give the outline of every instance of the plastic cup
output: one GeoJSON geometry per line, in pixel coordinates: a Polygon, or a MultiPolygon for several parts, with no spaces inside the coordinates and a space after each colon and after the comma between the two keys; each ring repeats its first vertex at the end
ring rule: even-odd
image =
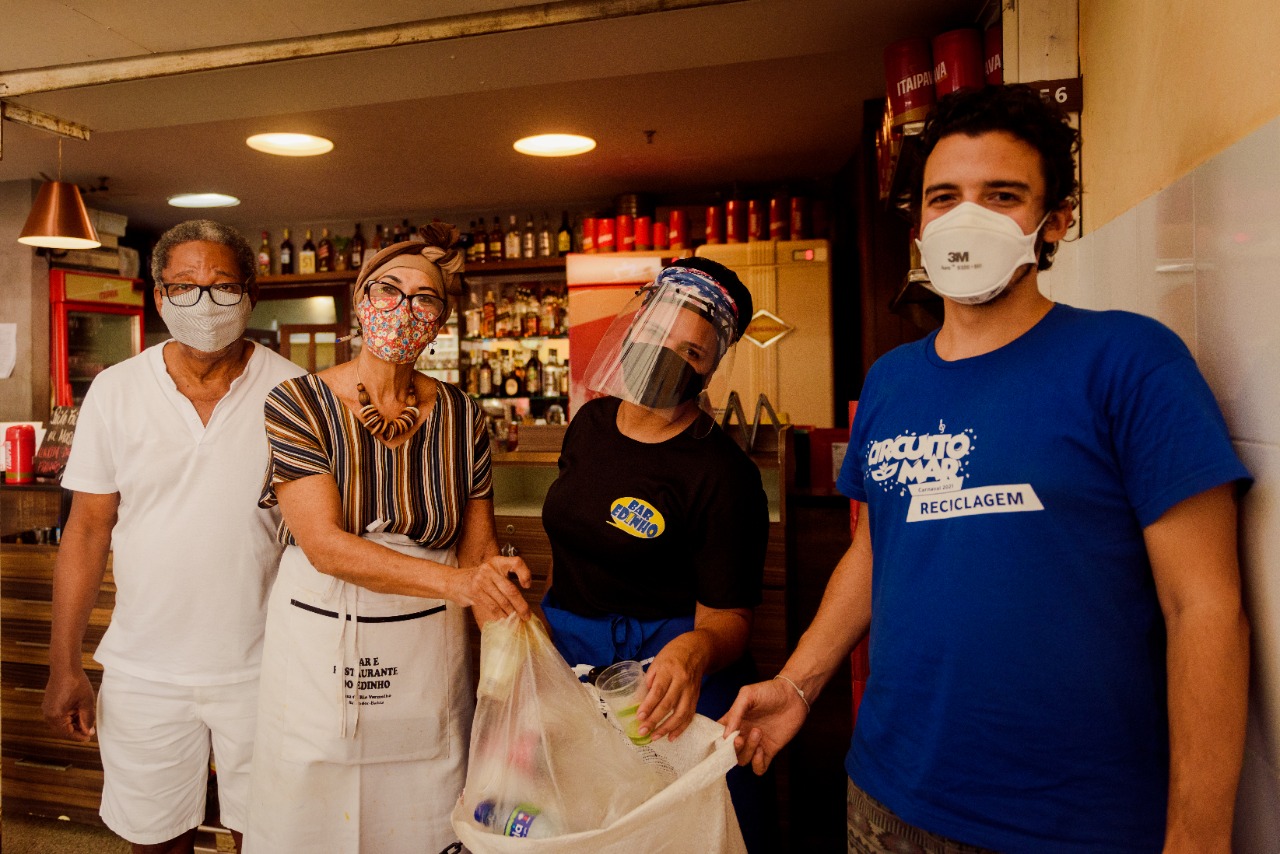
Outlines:
{"type": "Polygon", "coordinates": [[[611,665],[602,671],[596,681],[597,690],[624,729],[627,736],[634,744],[643,745],[650,743],[650,735],[639,735],[638,709],[647,692],[642,664],[635,661],[622,661],[611,665]]]}

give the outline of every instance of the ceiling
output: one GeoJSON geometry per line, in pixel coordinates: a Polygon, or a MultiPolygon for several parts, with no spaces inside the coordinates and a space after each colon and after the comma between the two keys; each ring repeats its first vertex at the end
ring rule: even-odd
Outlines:
{"type": "MultiPolygon", "coordinates": [[[[165,198],[182,191],[219,191],[240,197],[242,204],[210,214],[248,230],[334,221],[598,206],[624,192],[695,196],[747,185],[828,180],[854,153],[864,100],[883,96],[883,47],[901,37],[932,34],[976,21],[985,0],[745,0],[718,5],[244,67],[25,95],[12,101],[92,128],[92,140],[63,142],[62,175],[88,189],[107,176],[107,189],[86,194],[89,205],[129,215],[131,227],[158,231],[192,214],[167,206],[165,198]],[[243,140],[252,133],[286,130],[318,133],[336,142],[329,156],[284,159],[250,150],[243,140]],[[574,158],[529,158],[511,150],[516,137],[547,131],[581,132],[598,139],[596,151],[574,158]]],[[[542,4],[510,0],[384,0],[374,4],[304,0],[60,0],[0,0],[0,82],[17,70],[317,35],[542,4]]],[[[57,139],[52,134],[4,121],[0,181],[35,179],[58,171],[57,139]]],[[[625,0],[599,5],[623,9],[625,0]]]]}

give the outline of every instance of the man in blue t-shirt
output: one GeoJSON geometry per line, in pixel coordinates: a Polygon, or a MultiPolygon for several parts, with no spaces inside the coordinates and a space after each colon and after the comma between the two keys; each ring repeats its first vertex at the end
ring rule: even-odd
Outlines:
{"type": "Polygon", "coordinates": [[[838,488],[860,504],[853,544],[835,569],[817,615],[777,679],[745,687],[723,723],[738,731],[739,760],[762,772],[802,725],[811,703],[869,629],[871,672],[848,756],[850,851],[1229,852],[1234,798],[1242,758],[1248,673],[1248,625],[1241,606],[1236,536],[1237,495],[1250,478],[1232,449],[1220,411],[1185,345],[1159,322],[1121,311],[1092,312],[1054,304],[1040,293],[1036,281],[1073,221],[1075,131],[1029,87],[1012,85],[956,95],[939,101],[924,130],[919,247],[932,287],[945,299],[942,329],[880,358],[867,375],[838,488]]]}

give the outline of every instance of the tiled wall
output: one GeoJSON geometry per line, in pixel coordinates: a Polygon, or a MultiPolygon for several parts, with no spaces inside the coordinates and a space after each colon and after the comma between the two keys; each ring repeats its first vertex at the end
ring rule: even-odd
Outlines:
{"type": "Polygon", "coordinates": [[[1063,247],[1054,268],[1041,276],[1042,288],[1053,300],[1084,307],[1127,309],[1157,318],[1177,332],[1190,347],[1223,408],[1237,450],[1257,481],[1242,504],[1241,551],[1246,603],[1253,629],[1253,668],[1247,748],[1237,811],[1235,850],[1249,854],[1280,852],[1280,119],[1275,120],[1078,242],[1063,247]]]}

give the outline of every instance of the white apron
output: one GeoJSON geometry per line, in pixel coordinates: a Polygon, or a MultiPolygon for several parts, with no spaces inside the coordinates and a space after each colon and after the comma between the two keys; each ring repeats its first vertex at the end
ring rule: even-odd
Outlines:
{"type": "MultiPolygon", "coordinates": [[[[245,854],[344,854],[363,851],[369,854],[437,854],[457,839],[448,818],[464,784],[469,729],[474,707],[464,608],[450,601],[376,593],[315,571],[299,547],[290,546],[284,552],[268,606],[249,820],[245,836],[245,854]]],[[[427,550],[403,535],[370,534],[366,537],[398,552],[457,566],[454,550],[427,550]]]]}

